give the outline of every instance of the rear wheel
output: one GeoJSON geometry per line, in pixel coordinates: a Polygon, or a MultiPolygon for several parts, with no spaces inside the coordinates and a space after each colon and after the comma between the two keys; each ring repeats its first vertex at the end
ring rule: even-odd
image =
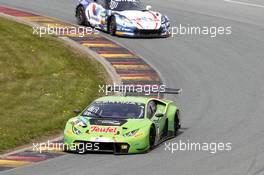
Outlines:
{"type": "Polygon", "coordinates": [[[156,131],[154,126],[151,126],[149,136],[149,143],[150,149],[149,147],[150,150],[154,148],[155,144],[156,135],[156,131]]]}
{"type": "Polygon", "coordinates": [[[174,123],[174,136],[176,136],[178,132],[178,131],[181,127],[180,121],[179,116],[180,118],[180,112],[178,109],[175,114],[174,123]]]}
{"type": "Polygon", "coordinates": [[[115,34],[116,36],[116,20],[114,16],[112,16],[109,23],[109,33],[114,36],[115,34]]]}

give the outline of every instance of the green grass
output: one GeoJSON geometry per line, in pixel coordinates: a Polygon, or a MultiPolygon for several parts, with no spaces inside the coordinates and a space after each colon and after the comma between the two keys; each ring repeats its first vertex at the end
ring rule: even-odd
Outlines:
{"type": "Polygon", "coordinates": [[[67,120],[74,115],[71,111],[77,108],[83,108],[98,96],[98,85],[105,83],[105,71],[99,63],[82,54],[70,48],[60,40],[51,36],[47,36],[40,38],[32,33],[32,28],[18,23],[9,21],[0,17],[0,154],[23,144],[30,143],[34,140],[53,135],[62,131],[67,120]]]}

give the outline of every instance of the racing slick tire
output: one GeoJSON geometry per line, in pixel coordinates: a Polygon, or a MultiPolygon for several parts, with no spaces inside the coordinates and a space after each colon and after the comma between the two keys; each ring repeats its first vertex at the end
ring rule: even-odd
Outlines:
{"type": "Polygon", "coordinates": [[[85,11],[83,7],[84,6],[78,6],[76,10],[76,18],[78,25],[85,25],[90,26],[88,21],[87,20],[85,13],[85,11]]]}
{"type": "Polygon", "coordinates": [[[149,136],[149,150],[152,150],[155,146],[156,132],[155,127],[153,126],[151,126],[149,136]]]}
{"type": "Polygon", "coordinates": [[[178,132],[178,131],[181,127],[180,121],[179,116],[180,118],[180,112],[178,109],[175,114],[174,123],[174,136],[176,136],[178,132]]]}
{"type": "Polygon", "coordinates": [[[163,131],[162,136],[163,138],[167,137],[169,133],[168,126],[168,120],[167,118],[163,131]]]}
{"type": "Polygon", "coordinates": [[[111,35],[114,36],[116,35],[116,21],[115,16],[113,16],[110,18],[109,25],[109,29],[108,30],[111,35]]]}

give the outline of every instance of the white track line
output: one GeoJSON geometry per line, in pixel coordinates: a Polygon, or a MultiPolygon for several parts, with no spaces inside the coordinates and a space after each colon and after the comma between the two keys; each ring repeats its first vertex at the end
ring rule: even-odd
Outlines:
{"type": "Polygon", "coordinates": [[[255,4],[243,2],[230,0],[223,0],[226,2],[238,4],[243,5],[255,7],[264,8],[264,5],[255,4]]]}

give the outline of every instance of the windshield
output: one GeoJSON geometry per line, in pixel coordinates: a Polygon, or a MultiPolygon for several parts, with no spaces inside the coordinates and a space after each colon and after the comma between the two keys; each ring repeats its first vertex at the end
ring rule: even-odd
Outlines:
{"type": "Polygon", "coordinates": [[[145,10],[144,5],[138,0],[110,0],[109,3],[109,9],[116,11],[133,10],[145,10]]]}
{"type": "Polygon", "coordinates": [[[112,118],[119,119],[117,118],[124,119],[139,119],[144,118],[144,108],[145,110],[144,104],[127,102],[95,102],[89,106],[82,115],[83,116],[95,117],[100,118],[112,118]]]}

